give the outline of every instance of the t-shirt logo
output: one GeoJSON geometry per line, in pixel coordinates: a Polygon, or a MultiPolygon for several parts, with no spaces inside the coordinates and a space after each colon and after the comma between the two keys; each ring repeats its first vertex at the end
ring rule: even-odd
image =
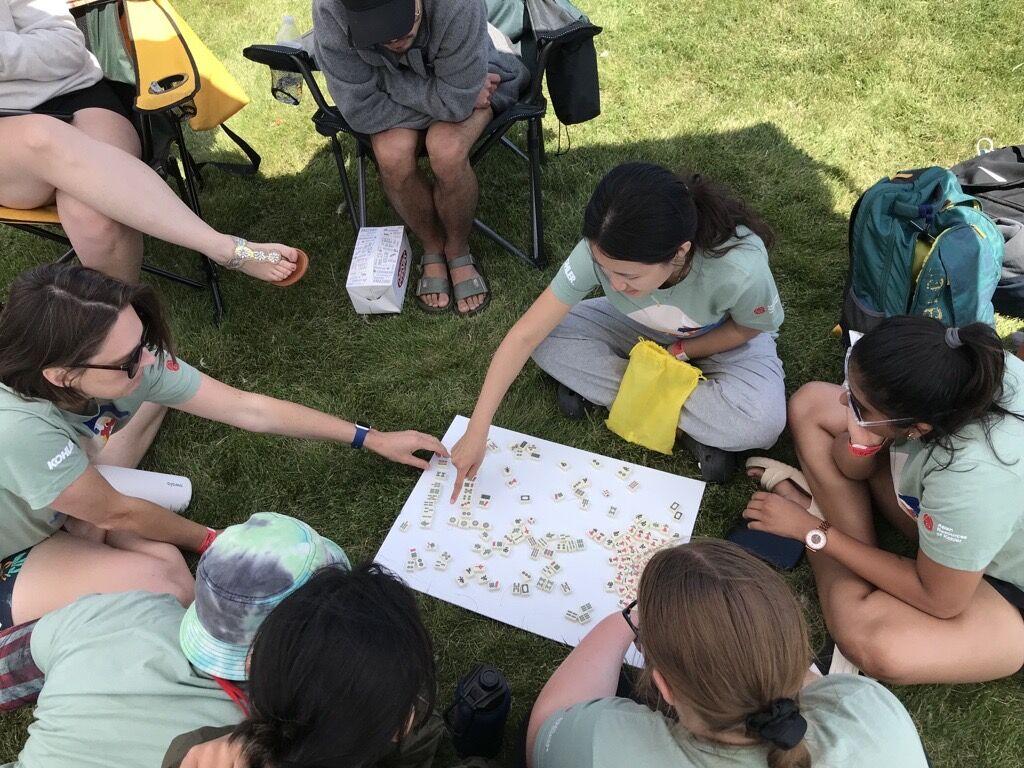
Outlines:
{"type": "Polygon", "coordinates": [[[923,525],[927,531],[931,532],[934,528],[934,520],[929,514],[925,513],[922,518],[923,525]]]}
{"type": "Polygon", "coordinates": [[[576,280],[576,276],[569,263],[565,262],[563,265],[563,271],[566,277],[570,283],[575,284],[576,280]]]}
{"type": "Polygon", "coordinates": [[[898,494],[897,497],[899,505],[903,511],[916,520],[920,513],[920,500],[912,496],[903,494],[898,494]]]}
{"type": "Polygon", "coordinates": [[[85,426],[92,432],[95,437],[100,439],[105,443],[116,430],[121,419],[131,416],[130,411],[120,411],[112,403],[107,403],[100,406],[100,411],[96,416],[85,423],[85,426]]]}
{"type": "Polygon", "coordinates": [[[168,359],[165,364],[166,369],[171,372],[177,372],[180,370],[180,366],[177,361],[172,359],[168,359]]]}
{"type": "Polygon", "coordinates": [[[762,305],[757,307],[753,310],[753,314],[760,315],[764,314],[768,309],[762,305]]]}
{"type": "Polygon", "coordinates": [[[49,460],[47,462],[47,468],[51,471],[59,466],[73,453],[75,446],[73,441],[69,440],[62,450],[49,460]]]}

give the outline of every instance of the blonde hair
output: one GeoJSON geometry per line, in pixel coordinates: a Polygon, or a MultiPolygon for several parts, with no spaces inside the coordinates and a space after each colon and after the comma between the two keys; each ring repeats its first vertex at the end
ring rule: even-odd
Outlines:
{"type": "MultiPolygon", "coordinates": [[[[642,682],[650,694],[656,691],[650,671],[657,668],[675,697],[683,698],[713,731],[725,731],[742,727],[747,735],[769,743],[768,766],[772,768],[811,768],[811,757],[802,738],[790,750],[770,741],[762,728],[754,732],[750,720],[770,718],[763,713],[778,711],[781,701],[797,700],[811,659],[807,626],[798,603],[785,581],[769,566],[728,541],[698,538],[689,543],[660,551],[647,563],[638,588],[640,639],[647,663],[642,682]]],[[[794,710],[792,701],[784,706],[794,710]]]]}

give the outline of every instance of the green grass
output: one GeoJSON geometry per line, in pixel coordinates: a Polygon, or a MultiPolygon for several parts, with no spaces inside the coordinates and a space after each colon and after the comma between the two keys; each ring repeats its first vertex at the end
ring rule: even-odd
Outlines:
{"type": "MultiPolygon", "coordinates": [[[[230,273],[223,278],[229,316],[221,328],[212,327],[207,297],[160,282],[184,358],[231,384],[289,398],[385,429],[413,427],[440,435],[456,413],[469,414],[491,355],[504,333],[544,286],[578,237],[583,206],[601,174],[622,160],[639,158],[700,171],[729,184],[763,212],[781,236],[772,263],[788,315],[779,341],[791,392],[809,379],[837,379],[842,357],[829,332],[836,320],[845,266],[847,215],[860,190],[899,168],[951,164],[970,155],[979,136],[991,136],[997,145],[1021,142],[1024,57],[1018,34],[1024,14],[1012,3],[845,0],[748,1],[594,0],[587,10],[605,32],[597,39],[604,113],[590,124],[571,128],[572,152],[548,161],[543,182],[550,267],[542,273],[516,262],[483,240],[474,240],[496,295],[490,311],[472,320],[427,317],[410,304],[403,315],[362,320],[351,311],[343,283],[354,236],[347,220],[334,212],[342,198],[324,141],[311,129],[309,102],[295,110],[270,99],[268,72],[240,57],[242,46],[271,39],[283,12],[294,12],[308,26],[309,10],[281,0],[261,2],[179,0],[179,9],[247,89],[254,102],[230,122],[265,156],[260,177],[247,180],[210,172],[203,202],[211,224],[225,231],[302,245],[314,258],[310,273],[299,286],[283,292],[230,273]]],[[[197,493],[190,513],[209,525],[226,526],[262,509],[300,516],[343,545],[355,559],[373,556],[416,479],[413,472],[343,447],[255,436],[181,415],[170,417],[144,466],[191,476],[197,493]]],[[[919,726],[936,766],[1017,766],[1024,751],[1024,691],[1019,677],[988,684],[895,689],[919,726]]],[[[505,670],[515,690],[514,717],[520,717],[567,650],[562,646],[425,597],[420,601],[436,642],[444,696],[473,661],[488,660],[505,670]]],[[[688,456],[656,456],[614,438],[597,418],[579,425],[557,416],[551,387],[529,366],[513,387],[495,422],[504,427],[690,476],[697,470],[688,456]]],[[[494,155],[484,163],[481,217],[522,240],[529,224],[520,167],[494,155]]],[[[739,477],[726,487],[709,488],[697,524],[698,534],[721,535],[735,522],[752,486],[739,477]]],[[[38,239],[0,231],[0,274],[4,280],[56,253],[38,239]]],[[[29,712],[3,719],[0,759],[13,759],[25,736],[29,712]]],[[[791,576],[820,635],[820,621],[809,571],[804,566],[791,576]]],[[[161,243],[148,243],[148,253],[158,264],[192,265],[191,257],[161,243]]],[[[371,181],[371,223],[396,222],[371,181]]],[[[784,437],[775,453],[792,458],[791,443],[784,437]]],[[[553,150],[556,124],[551,120],[545,133],[553,150]]],[[[218,138],[215,154],[227,156],[228,145],[218,138]]]]}

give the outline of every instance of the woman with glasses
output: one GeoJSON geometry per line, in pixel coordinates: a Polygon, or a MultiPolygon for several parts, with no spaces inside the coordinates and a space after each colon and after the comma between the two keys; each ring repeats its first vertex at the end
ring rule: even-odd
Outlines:
{"type": "Polygon", "coordinates": [[[531,355],[539,367],[559,382],[558,406],[568,418],[582,418],[590,404],[612,405],[627,367],[630,350],[642,336],[665,346],[676,358],[692,361],[705,376],[683,405],[678,426],[689,449],[695,453],[706,481],[723,482],[734,472],[735,452],[772,446],[785,426],[784,373],[773,339],[783,320],[783,309],[767,259],[773,236],[767,224],[751,209],[699,175],[685,180],[664,167],[648,163],[626,163],[611,170],[599,183],[584,213],[582,238],[546,290],[510,330],[493,357],[467,432],[452,452],[459,473],[456,494],[463,478],[474,476],[483,459],[488,429],[505,393],[531,355]],[[584,300],[597,289],[605,295],[584,300]]]}
{"type": "Polygon", "coordinates": [[[871,679],[848,675],[820,676],[811,671],[808,632],[800,605],[782,578],[770,567],[729,542],[705,538],[657,552],[644,569],[634,604],[600,622],[574,649],[543,688],[533,708],[527,731],[527,752],[530,768],[610,768],[617,766],[696,768],[805,768],[812,766],[871,766],[875,768],[926,768],[926,758],[911,717],[893,694],[871,679]],[[637,691],[646,704],[615,695],[624,654],[634,642],[646,660],[637,691]]]}
{"type": "Polygon", "coordinates": [[[776,485],[773,493],[756,493],[745,512],[751,527],[806,542],[827,626],[843,654],[871,676],[901,683],[984,681],[1013,674],[1024,666],[1024,362],[1005,352],[993,330],[983,323],[952,329],[931,318],[899,317],[886,320],[855,343],[848,356],[845,382],[841,387],[815,381],[801,388],[790,402],[790,423],[806,482],[804,490],[789,481],[776,485]],[[917,548],[911,556],[901,556],[880,548],[874,526],[876,514],[886,519],[917,548]],[[808,513],[808,507],[821,511],[824,521],[808,513]]]}
{"type": "Polygon", "coordinates": [[[173,594],[186,606],[193,598],[194,583],[178,548],[201,553],[211,544],[217,532],[152,503],[119,493],[102,477],[95,465],[137,466],[153,440],[161,419],[145,412],[148,403],[165,406],[255,432],[335,441],[366,448],[392,460],[425,469],[427,463],[413,454],[417,449],[447,454],[438,439],[416,432],[380,432],[289,402],[241,391],[197,371],[174,355],[171,337],[154,292],[147,286],[127,284],[78,265],[49,264],[28,270],[16,278],[0,315],[0,628],[33,620],[86,594],[140,589],[173,594]]]}

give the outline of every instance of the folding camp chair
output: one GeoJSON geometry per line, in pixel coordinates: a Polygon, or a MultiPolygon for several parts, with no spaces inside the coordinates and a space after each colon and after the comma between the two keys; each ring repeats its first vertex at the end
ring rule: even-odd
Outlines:
{"type": "MultiPolygon", "coordinates": [[[[202,186],[201,164],[196,161],[186,143],[183,124],[187,120],[194,130],[206,130],[220,126],[248,156],[248,165],[213,164],[235,172],[252,173],[258,168],[260,156],[222,123],[249,102],[243,91],[166,0],[70,0],[71,12],[79,18],[88,13],[110,13],[107,27],[98,27],[117,39],[118,52],[124,54],[123,72],[111,79],[130,82],[136,88],[135,116],[143,146],[143,157],[162,177],[174,180],[184,201],[198,216],[202,216],[199,192],[202,186]]],[[[0,223],[70,247],[61,258],[62,262],[75,256],[67,237],[55,230],[61,225],[54,205],[28,211],[0,208],[0,223]]],[[[223,320],[224,308],[216,264],[202,255],[203,282],[144,263],[142,270],[183,285],[210,291],[216,324],[223,320]]],[[[96,25],[80,21],[92,33],[96,25]]],[[[108,56],[100,56],[105,64],[108,56]]],[[[89,40],[95,46],[99,40],[89,40]]]]}
{"type": "MultiPolygon", "coordinates": [[[[545,74],[559,55],[581,46],[589,46],[593,56],[593,38],[602,31],[566,0],[487,0],[489,22],[510,37],[531,74],[529,87],[516,104],[492,119],[470,152],[470,163],[475,166],[494,146],[503,145],[528,167],[531,221],[531,241],[528,252],[519,248],[482,221],[475,219],[473,224],[483,234],[511,254],[538,268],[546,266],[543,242],[543,217],[541,187],[541,166],[544,161],[542,120],[548,108],[543,91],[545,74]],[[526,123],[526,145],[524,151],[506,135],[518,123],[526,123]]],[[[369,136],[353,130],[335,106],[327,101],[313,74],[319,67],[309,53],[291,46],[261,44],[247,47],[243,52],[246,58],[275,70],[301,74],[317,109],[311,118],[317,131],[329,139],[352,225],[357,230],[367,224],[366,201],[366,162],[375,161],[369,136]],[[353,137],[358,194],[353,195],[345,165],[344,154],[338,138],[341,133],[353,137]]],[[[595,95],[589,112],[575,123],[595,116],[599,111],[596,93],[596,59],[591,67],[595,95]]]]}

